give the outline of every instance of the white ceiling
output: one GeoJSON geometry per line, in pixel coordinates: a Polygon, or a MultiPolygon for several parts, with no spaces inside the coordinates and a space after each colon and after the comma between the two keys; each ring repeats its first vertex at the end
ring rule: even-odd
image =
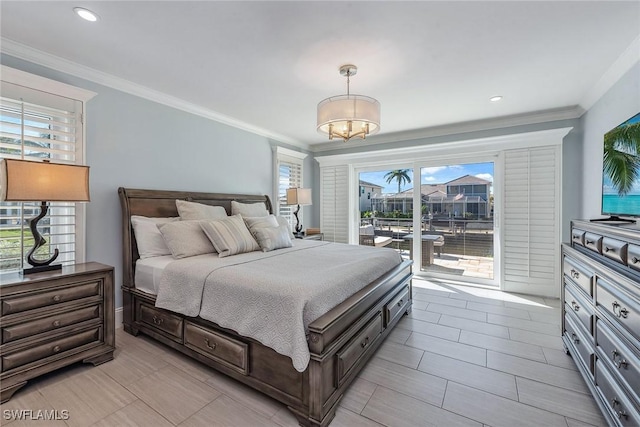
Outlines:
{"type": "Polygon", "coordinates": [[[407,2],[215,1],[0,1],[0,29],[5,53],[14,54],[28,47],[65,60],[80,65],[83,72],[97,70],[104,80],[120,86],[136,84],[140,93],[161,95],[191,110],[291,143],[339,145],[316,132],[316,105],[322,99],[345,92],[345,79],[338,74],[338,66],[350,62],[360,68],[351,82],[351,92],[376,97],[382,104],[381,133],[370,139],[393,139],[397,133],[549,110],[589,108],[594,92],[614,63],[632,46],[636,47],[640,29],[640,1],[525,1],[497,2],[477,1],[407,2]],[[71,11],[74,6],[84,6],[101,16],[96,24],[81,20],[71,11]],[[488,102],[492,95],[505,96],[500,103],[488,102]]]}

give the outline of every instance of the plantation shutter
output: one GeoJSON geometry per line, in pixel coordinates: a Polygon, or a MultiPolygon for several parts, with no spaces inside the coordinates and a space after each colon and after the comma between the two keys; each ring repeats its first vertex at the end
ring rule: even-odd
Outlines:
{"type": "Polygon", "coordinates": [[[516,292],[557,296],[559,287],[560,207],[560,155],[559,146],[505,151],[503,230],[504,247],[503,266],[504,290],[516,292]]]}
{"type": "Polygon", "coordinates": [[[349,243],[349,221],[348,217],[349,207],[349,169],[347,165],[341,166],[329,166],[320,168],[321,181],[320,185],[321,197],[321,218],[320,222],[322,231],[324,235],[324,240],[329,241],[343,243],[349,243]]]}
{"type": "MultiPolygon", "coordinates": [[[[22,159],[35,161],[50,160],[55,163],[82,164],[82,102],[80,101],[2,81],[0,89],[0,158],[22,159]]],[[[40,213],[40,203],[1,202],[0,207],[0,270],[7,271],[21,269],[24,256],[33,246],[33,239],[27,221],[40,213]]],[[[48,242],[36,252],[36,259],[48,259],[57,247],[60,253],[55,262],[68,265],[76,262],[77,241],[76,237],[80,211],[74,203],[52,202],[47,216],[38,223],[39,231],[48,242]]]]}
{"type": "MultiPolygon", "coordinates": [[[[295,225],[296,221],[293,213],[298,206],[287,204],[286,191],[289,188],[303,187],[303,162],[307,155],[302,153],[277,146],[273,147],[275,166],[275,173],[277,177],[275,184],[275,195],[277,200],[275,204],[276,214],[282,216],[288,220],[291,230],[295,225]]],[[[300,222],[304,225],[303,218],[303,208],[299,213],[300,222]]]]}

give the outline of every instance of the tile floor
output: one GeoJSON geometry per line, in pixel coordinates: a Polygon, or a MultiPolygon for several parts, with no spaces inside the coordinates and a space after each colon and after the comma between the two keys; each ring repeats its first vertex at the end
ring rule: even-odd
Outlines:
{"type": "MultiPolygon", "coordinates": [[[[343,398],[331,426],[495,426],[557,426],[568,427],[606,424],[570,357],[564,354],[560,338],[560,314],[559,301],[476,288],[436,283],[417,279],[414,283],[414,304],[412,314],[401,321],[343,398]]],[[[133,337],[118,329],[116,359],[97,367],[79,364],[32,381],[0,408],[3,415],[0,424],[18,427],[29,423],[4,419],[5,409],[69,410],[70,419],[53,422],[34,421],[34,425],[71,426],[296,426],[296,421],[283,405],[143,336],[133,337]]]]}

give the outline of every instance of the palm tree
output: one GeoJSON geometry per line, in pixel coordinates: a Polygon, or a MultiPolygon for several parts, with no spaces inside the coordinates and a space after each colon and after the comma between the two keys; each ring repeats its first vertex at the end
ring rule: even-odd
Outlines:
{"type": "Polygon", "coordinates": [[[402,192],[401,191],[401,185],[405,183],[411,183],[411,178],[409,174],[410,169],[401,169],[397,170],[392,170],[384,175],[384,178],[386,178],[386,182],[390,184],[392,181],[397,180],[398,184],[398,193],[402,192]]]}
{"type": "Polygon", "coordinates": [[[620,196],[627,194],[632,188],[635,182],[640,176],[640,121],[635,120],[635,123],[630,123],[635,117],[607,133],[604,138],[604,154],[603,159],[604,171],[616,188],[620,196]]]}

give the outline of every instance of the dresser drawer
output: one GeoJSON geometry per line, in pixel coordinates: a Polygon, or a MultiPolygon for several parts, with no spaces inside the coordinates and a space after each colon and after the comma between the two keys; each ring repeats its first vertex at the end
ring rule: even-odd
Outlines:
{"type": "Polygon", "coordinates": [[[365,355],[372,345],[381,335],[383,328],[383,324],[382,313],[379,312],[373,319],[369,321],[365,327],[353,338],[336,354],[337,360],[337,383],[340,385],[353,366],[365,355]]]}
{"type": "Polygon", "coordinates": [[[593,296],[593,288],[592,284],[593,282],[594,272],[566,255],[563,257],[563,269],[564,275],[568,277],[582,289],[588,296],[593,296]]]}
{"type": "Polygon", "coordinates": [[[565,311],[572,311],[576,316],[589,334],[591,337],[593,334],[593,320],[594,312],[591,304],[588,303],[581,295],[580,291],[571,283],[565,283],[565,311]]]}
{"type": "Polygon", "coordinates": [[[599,276],[596,281],[596,304],[598,308],[608,314],[616,325],[620,325],[630,333],[636,340],[640,340],[640,302],[623,291],[599,276]]]}
{"type": "Polygon", "coordinates": [[[54,315],[2,328],[2,344],[7,343],[22,338],[48,331],[61,328],[88,320],[100,318],[100,304],[88,307],[69,312],[54,315]]]}
{"type": "Polygon", "coordinates": [[[631,268],[635,270],[640,271],[640,246],[631,244],[629,244],[627,251],[627,265],[631,268]]]}
{"type": "Polygon", "coordinates": [[[603,237],[600,235],[588,232],[586,232],[584,237],[585,241],[585,247],[597,253],[601,253],[602,249],[602,241],[603,237]]]}
{"type": "Polygon", "coordinates": [[[101,341],[101,327],[99,326],[92,329],[54,340],[44,344],[35,345],[28,348],[7,354],[2,354],[2,372],[8,371],[17,367],[46,358],[51,356],[58,355],[62,357],[65,352],[87,344],[94,343],[99,344],[101,341]]]}
{"type": "Polygon", "coordinates": [[[50,306],[84,298],[101,295],[101,287],[102,281],[94,281],[89,283],[84,283],[49,291],[34,293],[28,295],[12,297],[8,297],[2,300],[2,316],[42,307],[50,306]]]}
{"type": "Polygon", "coordinates": [[[565,312],[565,329],[564,334],[569,343],[568,342],[569,349],[576,363],[581,363],[593,377],[594,347],[591,340],[584,336],[584,333],[577,324],[574,316],[569,312],[565,312]]]}
{"type": "Polygon", "coordinates": [[[185,345],[190,348],[202,354],[244,374],[248,374],[248,345],[245,343],[232,338],[187,322],[185,328],[185,345]]]}
{"type": "Polygon", "coordinates": [[[607,257],[617,262],[624,264],[626,263],[627,251],[628,243],[612,238],[604,237],[602,240],[602,254],[607,257]]]}
{"type": "Polygon", "coordinates": [[[599,357],[605,358],[610,362],[609,367],[620,376],[621,382],[625,384],[627,389],[635,394],[634,398],[636,402],[640,402],[640,365],[640,356],[637,350],[632,350],[633,346],[611,329],[605,321],[598,319],[596,326],[596,333],[597,347],[599,351],[599,357]]]}
{"type": "Polygon", "coordinates": [[[577,228],[573,228],[571,232],[571,239],[573,244],[576,245],[584,246],[585,242],[584,239],[585,235],[585,231],[577,228]]]}
{"type": "Polygon", "coordinates": [[[402,315],[409,301],[409,287],[407,286],[393,299],[389,303],[385,305],[385,327],[391,324],[397,317],[402,315]]]}
{"type": "Polygon", "coordinates": [[[616,382],[602,361],[597,360],[595,366],[595,376],[596,386],[604,398],[604,402],[610,412],[620,425],[627,427],[636,427],[640,425],[640,415],[637,410],[616,382]]]}
{"type": "Polygon", "coordinates": [[[170,335],[181,340],[183,335],[183,319],[179,317],[150,305],[143,303],[139,303],[137,316],[137,320],[147,325],[156,330],[170,335]]]}

